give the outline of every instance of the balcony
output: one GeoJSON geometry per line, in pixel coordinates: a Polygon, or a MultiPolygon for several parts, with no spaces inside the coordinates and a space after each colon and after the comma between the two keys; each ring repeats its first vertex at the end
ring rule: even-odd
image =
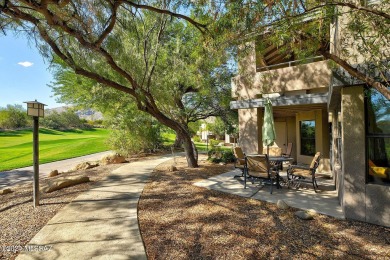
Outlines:
{"type": "Polygon", "coordinates": [[[267,69],[258,71],[254,67],[250,73],[243,73],[237,76],[232,79],[232,97],[239,100],[254,99],[261,97],[262,94],[278,93],[283,96],[286,95],[321,93],[327,92],[331,82],[332,72],[328,60],[324,60],[320,57],[316,57],[302,61],[293,61],[267,66],[267,69]]]}

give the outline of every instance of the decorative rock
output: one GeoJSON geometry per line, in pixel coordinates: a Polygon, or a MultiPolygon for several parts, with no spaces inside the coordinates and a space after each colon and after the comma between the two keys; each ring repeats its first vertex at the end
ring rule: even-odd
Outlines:
{"type": "Polygon", "coordinates": [[[59,175],[59,174],[58,170],[54,170],[50,172],[48,176],[51,177],[53,177],[59,175]]]}
{"type": "Polygon", "coordinates": [[[294,214],[299,218],[305,220],[312,220],[314,218],[315,212],[314,212],[310,210],[305,210],[307,211],[298,211],[294,214]]]}
{"type": "Polygon", "coordinates": [[[289,205],[283,200],[278,200],[277,203],[277,207],[280,209],[284,210],[289,208],[289,205]]]}
{"type": "Polygon", "coordinates": [[[76,166],[74,169],[75,170],[84,170],[96,167],[100,164],[97,163],[83,162],[77,165],[76,166]]]}
{"type": "Polygon", "coordinates": [[[113,154],[105,156],[101,159],[101,164],[103,165],[114,164],[118,164],[126,162],[126,160],[124,156],[120,156],[122,155],[115,153],[117,154],[113,154]]]}
{"type": "Polygon", "coordinates": [[[14,192],[9,188],[5,188],[7,189],[0,190],[0,195],[4,195],[7,194],[14,192]]]}
{"type": "Polygon", "coordinates": [[[166,169],[170,172],[172,172],[177,171],[177,167],[173,165],[171,165],[166,169]]]}
{"type": "Polygon", "coordinates": [[[89,177],[85,176],[75,176],[73,177],[61,179],[57,179],[49,182],[47,186],[42,188],[42,191],[46,193],[49,193],[58,190],[68,187],[83,183],[89,182],[90,181],[89,177]]]}

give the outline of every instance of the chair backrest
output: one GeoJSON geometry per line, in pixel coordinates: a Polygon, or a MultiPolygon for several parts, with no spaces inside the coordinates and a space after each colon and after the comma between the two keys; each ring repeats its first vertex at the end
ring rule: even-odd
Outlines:
{"type": "Polygon", "coordinates": [[[251,171],[266,173],[270,172],[269,171],[269,165],[268,156],[265,154],[261,155],[251,156],[246,156],[246,161],[248,169],[251,171]]]}
{"type": "Polygon", "coordinates": [[[237,159],[245,159],[245,156],[241,148],[241,147],[236,146],[234,149],[234,154],[237,159]]]}
{"type": "Polygon", "coordinates": [[[319,164],[321,157],[321,153],[319,152],[317,152],[314,157],[310,165],[310,168],[316,170],[319,165],[319,164]]]}
{"type": "Polygon", "coordinates": [[[288,157],[290,157],[292,152],[293,144],[294,143],[288,143],[287,148],[285,155],[288,157]]]}

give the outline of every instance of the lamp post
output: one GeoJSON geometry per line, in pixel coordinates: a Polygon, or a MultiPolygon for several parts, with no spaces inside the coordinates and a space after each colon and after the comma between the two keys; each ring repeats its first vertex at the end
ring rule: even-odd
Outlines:
{"type": "Polygon", "coordinates": [[[39,134],[38,136],[39,128],[39,117],[44,117],[44,106],[46,105],[36,101],[28,101],[23,103],[27,103],[27,115],[33,117],[33,167],[34,171],[33,180],[33,200],[34,208],[39,206],[39,134]]]}

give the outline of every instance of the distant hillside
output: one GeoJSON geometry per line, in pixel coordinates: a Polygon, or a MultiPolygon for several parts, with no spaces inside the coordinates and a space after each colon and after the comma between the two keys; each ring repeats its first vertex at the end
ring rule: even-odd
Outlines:
{"type": "MultiPolygon", "coordinates": [[[[91,120],[91,121],[102,120],[103,118],[103,116],[101,112],[93,110],[94,109],[86,109],[84,110],[78,110],[75,112],[79,117],[80,119],[91,120]]],[[[57,113],[61,113],[66,111],[66,110],[72,108],[69,106],[62,106],[60,107],[54,108],[45,110],[45,112],[48,116],[52,111],[56,111],[57,113]]]]}
{"type": "Polygon", "coordinates": [[[87,109],[85,110],[80,110],[76,111],[76,113],[81,119],[92,120],[92,121],[101,120],[103,119],[103,116],[101,112],[93,110],[94,109],[87,109]]]}

